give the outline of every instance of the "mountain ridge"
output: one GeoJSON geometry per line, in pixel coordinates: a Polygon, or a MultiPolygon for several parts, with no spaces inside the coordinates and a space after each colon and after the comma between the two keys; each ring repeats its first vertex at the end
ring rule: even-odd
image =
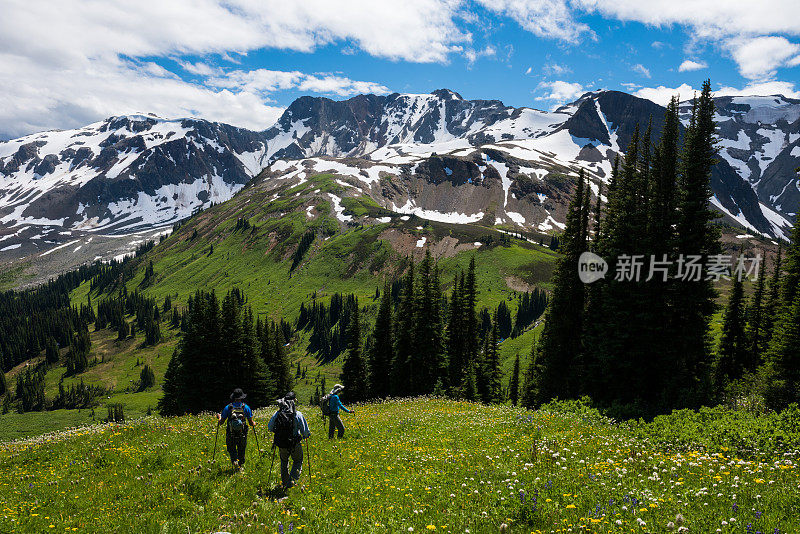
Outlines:
{"type": "MultiPolygon", "coordinates": [[[[360,95],[344,100],[305,96],[293,101],[275,124],[259,132],[194,118],[166,119],[147,114],[116,116],[73,130],[52,130],[0,143],[0,260],[41,254],[75,238],[149,231],[183,219],[199,208],[227,200],[262,170],[275,179],[298,179],[324,165],[361,186],[381,207],[419,214],[454,213],[467,215],[470,221],[544,231],[556,229],[563,220],[565,200],[549,195],[561,190],[563,177],[572,183],[582,168],[591,179],[594,195],[600,183],[609,181],[612,159],[622,154],[636,125],[653,118],[655,137],[659,134],[664,107],[621,91],[593,91],[553,111],[507,106],[498,100],[467,100],[447,88],[425,94],[360,95]],[[474,189],[471,180],[485,173],[488,181],[479,181],[494,192],[474,189]],[[382,174],[395,174],[393,188],[378,187],[382,174]],[[463,207],[453,203],[458,198],[471,198],[463,207]],[[458,169],[440,165],[444,156],[458,169]],[[459,187],[475,190],[466,195],[457,192],[459,187]],[[437,187],[446,182],[456,189],[437,187]],[[349,157],[361,162],[352,167],[349,157]],[[363,182],[369,171],[376,175],[363,182]]],[[[717,97],[721,157],[712,177],[714,195],[710,200],[727,222],[775,237],[782,237],[800,199],[800,190],[789,171],[800,165],[800,101],[779,97],[717,97]]],[[[687,103],[681,104],[682,122],[687,120],[687,103]]],[[[97,251],[104,258],[113,251],[97,251]]]]}

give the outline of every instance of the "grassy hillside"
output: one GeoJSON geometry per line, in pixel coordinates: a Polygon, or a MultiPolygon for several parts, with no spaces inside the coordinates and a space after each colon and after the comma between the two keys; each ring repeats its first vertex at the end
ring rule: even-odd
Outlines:
{"type": "MultiPolygon", "coordinates": [[[[269,439],[258,426],[263,456],[251,445],[245,472],[233,474],[221,450],[212,458],[214,427],[210,415],[169,419],[151,417],[126,425],[105,425],[7,446],[0,455],[0,532],[26,532],[250,532],[498,532],[505,523],[509,532],[665,532],[680,513],[689,532],[797,532],[800,511],[800,488],[796,453],[778,458],[739,457],[725,445],[711,450],[664,435],[658,442],[637,426],[617,426],[580,405],[555,405],[533,412],[514,408],[438,400],[401,400],[360,406],[345,419],[349,431],[344,441],[327,441],[315,410],[309,412],[311,465],[306,461],[300,485],[285,494],[275,486],[277,467],[270,478],[269,439]]],[[[262,426],[271,411],[262,411],[255,417],[262,426]]]]}

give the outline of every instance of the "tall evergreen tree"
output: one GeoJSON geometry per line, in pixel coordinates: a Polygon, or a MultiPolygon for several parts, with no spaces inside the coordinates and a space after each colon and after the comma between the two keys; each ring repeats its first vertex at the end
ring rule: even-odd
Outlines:
{"type": "Polygon", "coordinates": [[[425,256],[418,268],[419,278],[416,296],[414,330],[414,349],[409,357],[410,393],[419,394],[429,393],[446,367],[445,360],[444,341],[442,333],[442,322],[440,314],[440,293],[438,273],[438,269],[433,260],[428,248],[425,256]]]}
{"type": "Polygon", "coordinates": [[[746,371],[750,372],[756,369],[763,363],[762,359],[767,350],[767,340],[765,339],[764,322],[765,290],[766,271],[762,268],[759,273],[755,291],[746,312],[746,320],[747,324],[746,331],[746,351],[748,355],[746,363],[746,371]]]}
{"type": "Polygon", "coordinates": [[[791,307],[784,307],[776,325],[764,370],[764,378],[761,382],[764,386],[763,394],[767,404],[771,409],[780,410],[792,403],[800,402],[800,294],[796,294],[794,302],[791,307]]]}
{"type": "Polygon", "coordinates": [[[748,358],[748,350],[745,333],[745,320],[743,306],[744,297],[743,292],[743,284],[737,275],[732,278],[732,288],[725,311],[723,325],[715,367],[715,381],[717,386],[721,387],[730,382],[741,378],[745,371],[748,358]]]}
{"type": "MultiPolygon", "coordinates": [[[[719,229],[710,223],[718,216],[708,207],[708,199],[713,195],[710,182],[712,168],[716,161],[716,144],[713,100],[709,80],[703,83],[701,95],[694,100],[690,122],[685,134],[685,140],[681,161],[676,203],[677,215],[675,230],[676,253],[686,259],[692,256],[700,256],[704,264],[710,256],[720,252],[719,229]]],[[[711,350],[710,322],[715,309],[716,292],[710,280],[703,277],[699,280],[682,280],[674,285],[675,329],[681,335],[675,338],[671,378],[667,393],[669,406],[697,407],[708,398],[708,373],[711,350]]]]}
{"type": "Polygon", "coordinates": [[[360,319],[358,307],[357,304],[350,321],[350,329],[348,337],[349,341],[348,352],[343,365],[340,378],[347,388],[348,398],[354,401],[361,401],[367,398],[368,388],[366,366],[363,358],[360,319]]]}
{"type": "Polygon", "coordinates": [[[780,291],[782,279],[782,249],[783,243],[779,242],[778,250],[774,261],[773,272],[768,285],[766,301],[764,305],[763,320],[763,333],[765,346],[768,346],[772,337],[774,329],[774,324],[778,314],[781,302],[780,295],[780,291]]]}
{"type": "Polygon", "coordinates": [[[450,302],[447,329],[448,371],[448,384],[450,388],[450,394],[455,397],[464,382],[465,362],[465,344],[466,340],[463,332],[464,302],[464,272],[455,277],[450,302]]]}
{"type": "Polygon", "coordinates": [[[462,307],[462,334],[464,337],[464,355],[465,369],[471,365],[473,370],[473,375],[477,366],[477,362],[479,353],[480,341],[478,335],[479,326],[476,312],[476,308],[478,293],[475,257],[473,256],[470,261],[464,284],[462,307]]]}
{"type": "Polygon", "coordinates": [[[517,406],[519,400],[520,372],[520,365],[519,354],[517,354],[515,360],[515,361],[509,383],[509,398],[513,406],[517,406]]]}
{"type": "Polygon", "coordinates": [[[502,401],[502,382],[498,350],[499,336],[497,322],[495,317],[491,331],[491,334],[487,336],[488,340],[487,347],[484,358],[484,371],[486,386],[483,399],[485,403],[493,403],[502,401]]]}
{"type": "Polygon", "coordinates": [[[415,326],[414,322],[416,314],[415,306],[416,300],[415,287],[414,264],[411,260],[407,273],[404,278],[403,289],[400,305],[396,318],[395,352],[392,364],[392,390],[394,394],[406,394],[411,388],[411,382],[410,360],[413,354],[415,343],[414,338],[415,326]]]}
{"type": "Polygon", "coordinates": [[[369,396],[375,398],[387,396],[390,392],[390,378],[391,364],[394,358],[394,339],[392,305],[390,285],[387,281],[384,286],[383,294],[373,330],[373,341],[369,351],[369,396]]]}
{"type": "Polygon", "coordinates": [[[584,286],[578,278],[578,258],[586,248],[581,233],[584,210],[584,178],[582,172],[576,191],[568,209],[565,231],[561,239],[560,251],[563,255],[557,262],[553,278],[553,291],[546,317],[543,331],[539,340],[538,353],[533,360],[535,378],[525,385],[537,388],[534,394],[526,393],[526,397],[531,397],[538,403],[546,402],[555,397],[572,397],[577,391],[577,381],[579,377],[573,365],[580,356],[583,306],[584,300],[584,286]]]}

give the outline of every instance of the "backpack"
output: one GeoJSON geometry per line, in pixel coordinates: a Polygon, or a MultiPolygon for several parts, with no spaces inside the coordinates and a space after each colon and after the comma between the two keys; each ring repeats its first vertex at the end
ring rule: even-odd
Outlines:
{"type": "Polygon", "coordinates": [[[238,407],[230,404],[231,412],[228,418],[227,425],[228,432],[235,437],[241,437],[247,434],[248,427],[247,429],[246,415],[244,409],[244,404],[238,407]]]}
{"type": "Polygon", "coordinates": [[[298,442],[298,438],[295,429],[295,411],[290,407],[284,405],[277,412],[273,428],[274,438],[274,444],[280,448],[292,448],[296,446],[298,442]]]}
{"type": "Polygon", "coordinates": [[[328,416],[331,414],[330,406],[330,402],[331,394],[329,393],[325,395],[320,399],[321,410],[323,417],[328,416]]]}

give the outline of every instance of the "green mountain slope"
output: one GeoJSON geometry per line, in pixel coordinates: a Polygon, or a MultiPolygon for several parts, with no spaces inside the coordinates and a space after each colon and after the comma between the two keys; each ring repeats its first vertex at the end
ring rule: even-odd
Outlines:
{"type": "MultiPolygon", "coordinates": [[[[439,265],[443,291],[448,292],[456,275],[465,270],[474,256],[477,263],[478,307],[493,310],[504,299],[514,314],[517,292],[548,286],[556,254],[539,243],[549,244],[549,235],[513,236],[483,223],[455,224],[430,221],[386,211],[353,188],[343,187],[332,174],[320,174],[300,183],[258,178],[229,201],[210,208],[190,218],[153,249],[127,262],[123,278],[101,290],[92,288],[88,280],[70,294],[76,306],[90,299],[93,304],[117,295],[123,288],[129,293],[137,291],[161,303],[169,296],[174,307],[183,308],[197,289],[214,290],[220,296],[235,286],[244,291],[257,318],[294,321],[302,303],[308,304],[313,298],[325,303],[334,293],[354,293],[366,309],[365,324],[370,329],[377,308],[376,289],[400,277],[411,261],[419,261],[429,248],[439,265]],[[145,276],[151,264],[153,276],[145,276]]],[[[87,371],[66,378],[64,361],[50,367],[46,376],[46,398],[54,398],[60,384],[66,387],[82,382],[108,389],[102,404],[122,402],[128,417],[140,416],[155,408],[166,367],[181,335],[179,329],[169,327],[166,313],[161,326],[163,341],[154,347],[143,347],[141,331],[135,340],[118,341],[115,330],[89,328],[92,344],[87,371]],[[134,393],[139,374],[145,363],[155,371],[156,388],[134,393]]],[[[304,373],[296,381],[296,391],[305,400],[325,383],[328,387],[338,379],[342,358],[320,366],[315,355],[307,353],[309,331],[297,331],[289,346],[293,369],[299,364],[304,373]]],[[[506,343],[514,346],[501,352],[508,373],[517,352],[527,362],[534,336],[528,333],[506,343]]],[[[24,417],[12,413],[3,416],[7,423],[0,440],[26,435],[24,417]]],[[[89,409],[79,415],[54,416],[52,430],[92,419],[89,409]]],[[[12,389],[21,367],[8,374],[12,389]]],[[[101,405],[94,417],[106,416],[101,405]]],[[[35,426],[30,433],[43,430],[35,426]]]]}

